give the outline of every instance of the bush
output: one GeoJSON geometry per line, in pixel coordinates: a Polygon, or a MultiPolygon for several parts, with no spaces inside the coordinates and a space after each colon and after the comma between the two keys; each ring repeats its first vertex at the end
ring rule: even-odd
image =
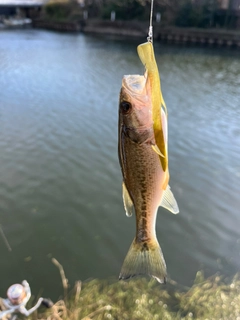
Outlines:
{"type": "Polygon", "coordinates": [[[62,1],[57,0],[55,1],[51,0],[46,4],[44,8],[45,13],[49,19],[58,21],[61,20],[75,20],[72,18],[79,18],[81,15],[80,9],[78,4],[76,0],[62,1]]]}
{"type": "Polygon", "coordinates": [[[123,1],[110,1],[106,4],[102,10],[101,15],[102,19],[110,19],[111,11],[115,11],[116,13],[116,19],[121,20],[134,20],[132,19],[144,20],[149,19],[150,5],[146,5],[145,1],[133,0],[127,0],[123,1]]]}
{"type": "Polygon", "coordinates": [[[206,0],[204,5],[199,5],[193,4],[191,0],[185,0],[183,4],[181,5],[179,10],[176,16],[176,20],[175,22],[177,26],[184,27],[195,27],[208,28],[216,25],[216,16],[217,10],[218,8],[216,3],[214,1],[211,5],[211,3],[207,1],[206,0]]]}

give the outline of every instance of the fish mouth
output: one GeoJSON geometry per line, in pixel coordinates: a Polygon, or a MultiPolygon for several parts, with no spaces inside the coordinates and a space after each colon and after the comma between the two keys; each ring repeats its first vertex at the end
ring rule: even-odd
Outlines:
{"type": "Polygon", "coordinates": [[[126,89],[131,94],[140,95],[138,94],[143,94],[145,90],[147,78],[143,75],[125,75],[123,78],[122,83],[122,87],[126,89]]]}

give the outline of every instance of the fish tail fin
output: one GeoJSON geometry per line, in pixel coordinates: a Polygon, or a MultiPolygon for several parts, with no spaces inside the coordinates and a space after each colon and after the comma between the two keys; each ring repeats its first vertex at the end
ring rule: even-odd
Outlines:
{"type": "Polygon", "coordinates": [[[167,276],[166,267],[165,261],[159,244],[156,238],[155,239],[151,239],[147,241],[141,242],[137,242],[135,237],[125,258],[119,277],[119,280],[125,280],[133,277],[138,275],[142,275],[146,274],[154,278],[161,283],[166,283],[167,276]]]}

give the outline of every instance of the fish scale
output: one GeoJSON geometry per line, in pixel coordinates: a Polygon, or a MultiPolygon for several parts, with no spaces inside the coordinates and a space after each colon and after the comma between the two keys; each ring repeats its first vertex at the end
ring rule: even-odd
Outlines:
{"type": "MultiPolygon", "coordinates": [[[[159,162],[159,158],[156,152],[154,152],[150,144],[151,143],[144,144],[140,144],[133,142],[126,136],[122,148],[122,152],[125,153],[125,158],[128,158],[132,160],[126,163],[124,175],[130,178],[126,180],[126,186],[128,190],[131,190],[131,194],[135,210],[137,225],[137,230],[140,230],[149,240],[152,236],[152,230],[154,229],[152,225],[155,221],[156,212],[159,204],[153,202],[153,198],[158,198],[161,191],[161,180],[159,179],[160,173],[158,173],[159,162]],[[154,188],[148,188],[149,185],[154,185],[154,188]],[[137,170],[137,168],[141,168],[141,170],[137,170]]],[[[152,131],[148,134],[152,137],[152,131]]],[[[138,239],[138,241],[142,241],[142,239],[138,239]]]]}

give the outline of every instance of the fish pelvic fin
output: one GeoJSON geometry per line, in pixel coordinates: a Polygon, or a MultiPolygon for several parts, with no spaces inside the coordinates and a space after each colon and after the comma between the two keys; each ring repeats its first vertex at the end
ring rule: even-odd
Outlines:
{"type": "Polygon", "coordinates": [[[126,186],[124,182],[122,183],[123,199],[124,206],[126,213],[127,217],[131,217],[134,211],[134,206],[128,191],[126,186]]]}
{"type": "Polygon", "coordinates": [[[132,243],[123,263],[119,277],[119,280],[126,280],[135,276],[140,275],[148,275],[156,279],[160,283],[166,283],[167,278],[167,274],[165,261],[159,244],[156,238],[155,239],[151,239],[147,241],[143,241],[139,242],[135,238],[132,243]]]}

